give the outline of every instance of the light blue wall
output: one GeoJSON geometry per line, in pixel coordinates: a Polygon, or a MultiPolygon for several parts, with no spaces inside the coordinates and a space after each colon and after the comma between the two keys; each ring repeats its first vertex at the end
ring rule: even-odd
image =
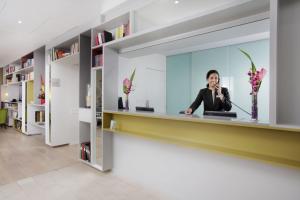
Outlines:
{"type": "Polygon", "coordinates": [[[184,54],[173,56],[167,57],[166,80],[167,84],[166,97],[167,95],[166,102],[167,112],[170,114],[178,114],[180,110],[185,110],[187,105],[191,102],[191,78],[190,80],[191,74],[191,55],[190,53],[184,54]]]}
{"type": "MultiPolygon", "coordinates": [[[[251,108],[251,97],[250,95],[251,87],[249,82],[247,73],[250,67],[250,64],[246,57],[238,50],[240,48],[248,52],[252,57],[256,65],[259,69],[262,67],[266,68],[268,72],[261,86],[258,97],[259,120],[268,121],[269,119],[269,40],[261,40],[259,41],[251,42],[223,47],[204,50],[183,54],[171,56],[167,57],[167,112],[170,114],[176,114],[181,110],[186,109],[196,97],[200,89],[206,87],[206,74],[208,70],[213,69],[218,70],[221,76],[221,84],[229,89],[231,100],[250,112],[251,108]]],[[[233,106],[232,112],[233,111],[237,112],[239,118],[249,118],[249,116],[233,106]]],[[[203,112],[203,106],[200,106],[198,110],[194,113],[201,115],[203,112]]]]}

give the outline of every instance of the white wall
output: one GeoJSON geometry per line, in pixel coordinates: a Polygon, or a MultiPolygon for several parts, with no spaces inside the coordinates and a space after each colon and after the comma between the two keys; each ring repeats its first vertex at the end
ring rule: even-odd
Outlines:
{"type": "Polygon", "coordinates": [[[206,200],[259,200],[298,200],[300,197],[300,172],[299,170],[271,165],[257,161],[244,159],[219,153],[196,149],[192,149],[169,144],[162,143],[155,141],[149,141],[131,136],[119,135],[114,135],[114,163],[113,174],[132,182],[141,184],[146,188],[164,196],[162,199],[183,200],[197,200],[201,199],[206,200]]]}
{"type": "Polygon", "coordinates": [[[73,60],[67,62],[59,61],[51,65],[51,78],[52,82],[51,93],[51,144],[54,146],[65,144],[78,144],[79,140],[79,125],[78,121],[79,95],[79,70],[78,61],[79,57],[69,57],[73,60]],[[59,84],[57,86],[57,81],[54,80],[59,80],[59,84]]]}
{"type": "Polygon", "coordinates": [[[18,85],[9,85],[7,86],[1,85],[1,100],[4,101],[11,101],[13,99],[19,100],[20,90],[20,86],[18,85]],[[8,96],[5,95],[7,92],[8,96]]]}
{"type": "Polygon", "coordinates": [[[149,99],[150,107],[154,107],[155,112],[166,113],[166,58],[164,55],[154,54],[152,55],[144,56],[130,59],[119,57],[119,64],[118,87],[118,96],[123,98],[123,104],[124,102],[125,96],[123,92],[123,80],[130,77],[135,67],[136,71],[135,77],[133,83],[133,87],[134,91],[131,92],[129,96],[129,105],[130,109],[135,109],[136,106],[145,106],[145,101],[149,99]]]}

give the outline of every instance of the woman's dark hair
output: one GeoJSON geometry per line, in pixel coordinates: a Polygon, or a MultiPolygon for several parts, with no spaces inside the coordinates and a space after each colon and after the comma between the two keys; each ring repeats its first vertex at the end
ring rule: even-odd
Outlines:
{"type": "MultiPolygon", "coordinates": [[[[220,81],[220,76],[218,71],[216,70],[210,70],[207,72],[206,79],[208,79],[209,78],[211,74],[217,74],[218,76],[218,84],[220,81]]],[[[209,84],[206,85],[208,89],[209,85],[209,84]]]]}

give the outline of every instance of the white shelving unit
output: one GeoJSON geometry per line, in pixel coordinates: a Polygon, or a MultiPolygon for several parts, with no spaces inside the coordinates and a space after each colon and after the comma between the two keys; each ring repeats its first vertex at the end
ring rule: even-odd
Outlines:
{"type": "Polygon", "coordinates": [[[78,98],[79,76],[79,66],[81,54],[79,37],[76,36],[54,46],[47,50],[48,54],[48,63],[46,71],[46,91],[52,96],[47,96],[45,110],[46,114],[45,135],[46,144],[50,146],[58,146],[68,144],[73,144],[78,143],[78,98]],[[77,48],[72,51],[72,47],[75,47],[75,43],[77,48]]]}
{"type": "Polygon", "coordinates": [[[226,4],[215,9],[200,13],[200,14],[173,22],[159,27],[152,28],[133,34],[127,38],[123,38],[117,41],[113,41],[106,44],[106,46],[116,50],[120,53],[124,53],[138,49],[149,47],[155,44],[152,43],[160,40],[163,38],[169,38],[172,36],[180,35],[186,33],[188,33],[213,26],[219,25],[225,23],[247,17],[263,13],[269,11],[269,0],[253,0],[251,1],[233,1],[232,3],[226,4]]]}
{"type": "MultiPolygon", "coordinates": [[[[24,108],[27,112],[27,117],[25,114],[24,118],[28,120],[24,120],[24,127],[25,125],[24,134],[29,135],[44,134],[45,132],[44,128],[41,126],[37,126],[35,119],[35,114],[37,111],[41,111],[45,112],[45,110],[44,105],[40,105],[41,100],[39,99],[38,98],[42,85],[41,80],[42,78],[44,82],[45,80],[45,48],[44,46],[34,51],[33,52],[34,62],[34,66],[33,70],[34,74],[33,81],[28,80],[24,82],[24,87],[23,89],[25,93],[26,94],[24,100],[22,101],[27,103],[24,106],[24,108]]],[[[30,66],[27,70],[27,72],[30,68],[30,66]]],[[[40,123],[44,123],[45,119],[44,121],[40,123]]]]}
{"type": "Polygon", "coordinates": [[[37,119],[36,113],[43,112],[44,114],[41,115],[43,115],[42,118],[45,118],[45,105],[32,104],[28,104],[27,107],[28,116],[27,123],[27,132],[24,134],[31,135],[40,134],[44,134],[45,132],[45,121],[44,119],[40,119],[38,122],[37,119]]]}
{"type": "Polygon", "coordinates": [[[44,74],[45,62],[45,51],[44,47],[41,47],[6,66],[4,67],[3,80],[4,84],[1,87],[1,99],[9,102],[13,99],[20,101],[17,105],[16,110],[14,115],[11,115],[9,122],[9,125],[13,125],[16,120],[19,123],[21,123],[19,131],[23,133],[29,135],[33,133],[27,130],[27,121],[29,113],[27,109],[27,105],[38,101],[37,97],[40,91],[41,83],[41,76],[45,78],[44,74]]]}
{"type": "MultiPolygon", "coordinates": [[[[88,67],[90,74],[81,74],[84,80],[88,80],[80,86],[85,88],[85,84],[91,84],[91,108],[88,109],[80,108],[80,142],[84,143],[88,142],[90,150],[90,161],[83,160],[83,162],[99,170],[103,171],[110,170],[112,166],[111,154],[107,153],[112,151],[111,146],[111,137],[113,136],[102,131],[102,121],[103,103],[104,99],[103,92],[104,88],[103,83],[105,72],[106,54],[105,45],[115,41],[120,41],[125,38],[129,38],[133,31],[132,17],[133,13],[131,12],[127,12],[123,14],[105,22],[91,29],[91,48],[90,46],[91,54],[91,59],[88,67]],[[98,33],[105,31],[112,32],[113,40],[103,44],[96,45],[96,37],[98,33]],[[130,27],[128,31],[129,35],[124,35],[120,39],[115,37],[116,28],[126,26],[130,27]],[[102,54],[103,62],[101,65],[95,64],[94,56],[100,54],[102,54]],[[91,117],[84,117],[88,115],[91,117]]],[[[85,102],[84,99],[86,91],[80,96],[81,102],[85,102]]],[[[112,72],[113,67],[107,65],[107,72],[112,72]]],[[[110,91],[114,93],[116,91],[110,91]]]]}

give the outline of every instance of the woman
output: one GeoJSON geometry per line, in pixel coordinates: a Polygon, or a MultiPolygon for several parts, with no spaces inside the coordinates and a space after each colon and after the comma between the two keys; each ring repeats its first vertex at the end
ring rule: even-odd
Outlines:
{"type": "Polygon", "coordinates": [[[203,100],[204,104],[204,111],[230,111],[232,106],[230,102],[230,96],[227,88],[224,88],[219,86],[220,78],[219,74],[217,70],[211,70],[207,72],[206,78],[208,83],[206,88],[200,90],[199,94],[195,100],[191,105],[185,112],[185,114],[193,114],[195,110],[199,107],[203,100]]]}

